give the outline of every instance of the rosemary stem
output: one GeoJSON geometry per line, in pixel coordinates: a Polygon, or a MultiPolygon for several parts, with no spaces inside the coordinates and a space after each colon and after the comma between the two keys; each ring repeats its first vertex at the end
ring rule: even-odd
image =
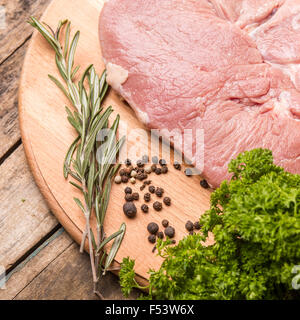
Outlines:
{"type": "Polygon", "coordinates": [[[88,232],[87,231],[87,226],[84,228],[86,228],[82,235],[82,238],[80,248],[80,253],[83,253],[84,251],[85,243],[87,236],[88,232]]]}

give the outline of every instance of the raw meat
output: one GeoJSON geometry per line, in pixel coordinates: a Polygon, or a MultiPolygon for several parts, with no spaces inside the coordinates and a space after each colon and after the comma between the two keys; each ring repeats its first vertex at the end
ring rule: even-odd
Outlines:
{"type": "Polygon", "coordinates": [[[105,4],[100,17],[100,39],[103,58],[109,67],[128,77],[125,78],[115,74],[114,79],[122,78],[122,83],[113,83],[114,88],[132,107],[141,121],[149,127],[167,131],[192,129],[194,133],[192,148],[186,151],[199,169],[203,170],[203,175],[213,187],[217,187],[223,179],[231,177],[227,174],[227,163],[242,151],[260,147],[271,149],[277,164],[294,173],[300,173],[300,91],[300,77],[297,64],[300,53],[300,34],[295,21],[300,0],[273,1],[229,0],[138,0],[132,1],[110,0],[105,4]],[[204,160],[204,166],[199,165],[198,142],[195,138],[199,128],[204,132],[204,160]]]}

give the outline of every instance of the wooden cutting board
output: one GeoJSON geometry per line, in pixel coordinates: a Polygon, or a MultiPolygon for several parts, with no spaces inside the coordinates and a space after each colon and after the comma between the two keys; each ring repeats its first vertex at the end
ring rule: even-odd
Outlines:
{"type": "MultiPolygon", "coordinates": [[[[54,84],[49,80],[47,75],[52,74],[59,78],[54,59],[54,53],[42,36],[35,32],[28,50],[24,64],[19,94],[19,109],[22,137],[28,161],[40,190],[46,199],[52,211],[64,227],[79,244],[85,223],[84,217],[72,198],[81,196],[78,191],[64,179],[62,172],[63,161],[68,147],[75,137],[75,133],[67,121],[64,106],[70,104],[54,84]]],[[[139,199],[137,206],[139,210],[135,219],[131,220],[125,217],[122,211],[125,185],[113,185],[111,196],[105,223],[105,228],[108,235],[118,230],[122,222],[126,222],[127,230],[122,245],[116,257],[116,262],[121,262],[123,258],[129,256],[136,260],[136,271],[142,278],[147,278],[147,271],[151,268],[158,269],[162,260],[151,252],[153,247],[147,240],[148,234],[146,227],[149,222],[155,221],[161,226],[162,219],[169,219],[170,225],[175,226],[177,242],[187,235],[185,224],[187,220],[196,221],[199,217],[209,206],[210,192],[200,187],[200,177],[196,176],[189,178],[169,165],[169,174],[159,176],[151,173],[150,178],[155,186],[161,186],[172,200],[172,205],[164,208],[161,212],[155,212],[151,204],[156,197],[152,196],[149,214],[143,214],[139,208],[144,202],[139,199]]],[[[67,18],[72,21],[72,32],[81,31],[75,62],[83,70],[92,62],[100,75],[104,68],[98,38],[98,19],[104,0],[54,0],[43,15],[42,21],[55,28],[59,20],[67,18]]],[[[137,128],[145,129],[143,125],[138,121],[130,107],[122,102],[114,92],[111,91],[105,102],[105,106],[112,105],[115,111],[113,115],[120,114],[122,121],[126,121],[128,125],[128,147],[134,145],[143,154],[147,153],[147,146],[142,139],[136,140],[130,131],[137,128]]],[[[132,188],[139,192],[142,199],[145,192],[140,192],[138,183],[132,188]]],[[[91,224],[95,226],[94,217],[91,224]]]]}

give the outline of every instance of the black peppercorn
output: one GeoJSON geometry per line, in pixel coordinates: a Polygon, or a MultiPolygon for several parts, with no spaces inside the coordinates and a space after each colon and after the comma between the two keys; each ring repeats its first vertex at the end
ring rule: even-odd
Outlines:
{"type": "Polygon", "coordinates": [[[186,168],[184,172],[187,177],[191,177],[192,175],[192,170],[189,168],[187,168],[187,170],[186,168]]]}
{"type": "Polygon", "coordinates": [[[153,164],[157,164],[158,162],[158,157],[157,156],[153,156],[152,158],[152,162],[153,164]]]}
{"type": "Polygon", "coordinates": [[[136,192],[132,194],[133,200],[137,200],[135,201],[139,200],[139,193],[136,192]]]}
{"type": "Polygon", "coordinates": [[[149,185],[149,189],[148,187],[149,192],[153,194],[154,192],[155,194],[155,187],[151,185],[150,187],[149,185]]]}
{"type": "Polygon", "coordinates": [[[143,185],[140,187],[140,191],[143,191],[144,190],[146,186],[144,185],[143,185]]]}
{"type": "Polygon", "coordinates": [[[138,173],[136,177],[136,179],[142,181],[144,178],[144,174],[142,173],[138,173]]]}
{"type": "Polygon", "coordinates": [[[125,194],[125,200],[129,202],[134,200],[132,194],[127,194],[129,193],[125,194]]]}
{"type": "Polygon", "coordinates": [[[161,197],[163,196],[164,190],[163,188],[158,188],[160,187],[156,188],[155,192],[156,196],[161,197]]]}
{"type": "Polygon", "coordinates": [[[166,166],[167,162],[166,164],[166,160],[162,159],[161,160],[160,158],[159,163],[161,166],[166,166]]]}
{"type": "Polygon", "coordinates": [[[201,180],[200,183],[201,187],[205,189],[208,189],[209,187],[209,186],[208,182],[204,179],[205,180],[201,180]]]}
{"type": "Polygon", "coordinates": [[[161,239],[165,238],[164,237],[164,233],[160,231],[160,232],[157,233],[157,237],[161,239]]]}
{"type": "Polygon", "coordinates": [[[149,162],[149,158],[148,155],[143,155],[142,158],[143,163],[145,164],[149,162]]]}
{"type": "Polygon", "coordinates": [[[163,222],[162,223],[163,227],[166,227],[164,228],[168,227],[169,223],[169,221],[165,219],[161,221],[163,222]]]}
{"type": "Polygon", "coordinates": [[[186,230],[189,231],[193,231],[194,227],[194,225],[191,221],[187,221],[185,225],[186,230]]]}
{"type": "Polygon", "coordinates": [[[119,171],[119,175],[122,176],[127,175],[127,173],[126,169],[122,169],[119,171]]]}
{"type": "Polygon", "coordinates": [[[194,229],[199,230],[201,229],[201,225],[199,221],[196,221],[194,224],[194,229]]]}
{"type": "Polygon", "coordinates": [[[139,168],[141,168],[145,165],[144,164],[142,160],[138,160],[136,163],[139,168]]]}
{"type": "Polygon", "coordinates": [[[122,178],[121,179],[122,183],[128,183],[129,178],[127,177],[129,176],[124,175],[120,177],[122,178]]]}
{"type": "Polygon", "coordinates": [[[144,193],[144,198],[145,202],[150,202],[151,198],[151,197],[150,193],[146,193],[145,195],[144,193]]]}
{"type": "Polygon", "coordinates": [[[151,167],[151,171],[154,172],[156,171],[157,167],[157,165],[156,164],[152,164],[151,167]]]}
{"type": "Polygon", "coordinates": [[[153,244],[156,242],[156,236],[152,234],[148,236],[148,241],[153,244]]]}
{"type": "Polygon", "coordinates": [[[156,168],[155,173],[158,175],[160,175],[162,172],[161,168],[156,168]]]}
{"type": "Polygon", "coordinates": [[[171,204],[171,199],[169,197],[165,197],[163,200],[163,201],[166,206],[170,206],[171,204]]]}
{"type": "Polygon", "coordinates": [[[151,180],[147,180],[142,183],[145,185],[150,185],[152,181],[151,180]]]}
{"type": "Polygon", "coordinates": [[[125,193],[128,194],[132,194],[132,189],[130,187],[126,187],[124,190],[125,193]]]}
{"type": "Polygon", "coordinates": [[[148,213],[149,209],[148,205],[144,204],[141,206],[141,210],[145,213],[148,213]]]}
{"type": "Polygon", "coordinates": [[[126,159],[125,161],[125,165],[128,166],[132,165],[131,164],[131,160],[130,159],[126,159]]]}
{"type": "Polygon", "coordinates": [[[126,202],[123,206],[123,211],[125,215],[129,218],[134,218],[136,216],[137,210],[135,204],[132,202],[126,202]]]}
{"type": "Polygon", "coordinates": [[[148,224],[147,229],[150,234],[156,234],[158,232],[159,228],[158,224],[154,222],[152,222],[148,224]]]}
{"type": "Polygon", "coordinates": [[[162,203],[157,201],[153,203],[153,208],[157,211],[161,211],[162,209],[162,203]]]}
{"type": "Polygon", "coordinates": [[[164,233],[165,231],[165,235],[169,237],[169,238],[173,238],[175,234],[175,229],[173,227],[169,226],[165,229],[164,233]]]}
{"type": "Polygon", "coordinates": [[[167,166],[163,166],[161,170],[163,174],[169,173],[168,172],[168,167],[167,166]]]}
{"type": "Polygon", "coordinates": [[[173,166],[175,166],[173,167],[177,170],[181,170],[181,164],[177,161],[175,161],[173,166]]]}

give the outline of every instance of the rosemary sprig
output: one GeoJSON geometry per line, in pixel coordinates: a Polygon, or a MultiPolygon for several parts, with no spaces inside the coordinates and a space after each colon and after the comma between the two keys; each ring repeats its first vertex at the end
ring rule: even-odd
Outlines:
{"type": "Polygon", "coordinates": [[[111,127],[107,126],[113,110],[111,106],[104,110],[101,106],[108,90],[108,85],[106,81],[106,74],[105,70],[99,78],[92,64],[82,74],[80,81],[76,84],[74,80],[80,66],[74,66],[75,51],[80,37],[80,31],[76,32],[70,44],[70,29],[71,23],[67,20],[60,21],[55,32],[46,24],[40,22],[32,16],[29,23],[41,33],[55,51],[55,62],[65,85],[52,75],[48,76],[64,94],[75,108],[74,112],[66,106],[67,118],[72,127],[76,130],[77,136],[69,148],[64,161],[63,170],[64,177],[67,179],[69,175],[75,180],[69,182],[83,193],[83,201],[78,198],[73,199],[85,216],[86,224],[82,237],[80,251],[83,252],[86,239],[88,239],[89,252],[93,277],[94,291],[99,297],[103,298],[96,288],[101,277],[109,268],[117,253],[125,233],[126,227],[124,222],[118,231],[106,238],[104,230],[104,222],[110,196],[111,182],[120,166],[114,164],[118,153],[124,141],[124,137],[117,141],[116,136],[120,118],[118,114],[111,127]],[[93,212],[96,216],[97,226],[96,225],[97,234],[95,238],[90,225],[90,219],[93,212]],[[114,240],[109,253],[106,252],[106,244],[114,240]],[[60,41],[61,32],[65,28],[64,45],[60,41]]]}

